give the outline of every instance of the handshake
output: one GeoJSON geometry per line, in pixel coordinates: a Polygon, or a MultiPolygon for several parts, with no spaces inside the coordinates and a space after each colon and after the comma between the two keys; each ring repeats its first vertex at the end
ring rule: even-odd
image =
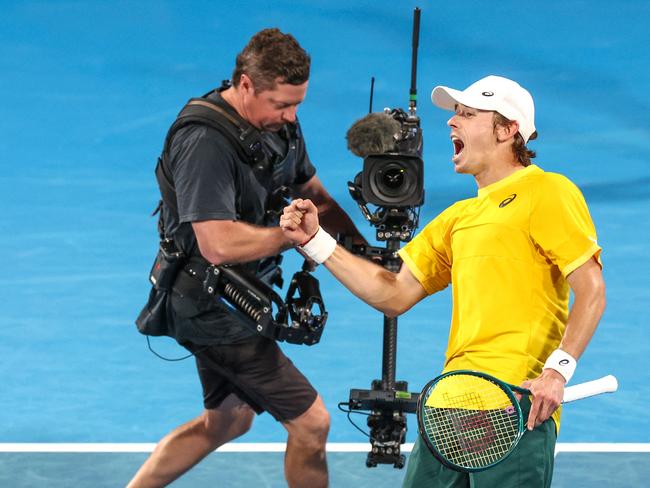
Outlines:
{"type": "Polygon", "coordinates": [[[317,263],[321,264],[329,258],[335,251],[337,244],[336,240],[319,226],[318,209],[311,200],[295,199],[290,205],[284,208],[283,213],[280,219],[280,226],[285,237],[303,254],[317,263]]]}

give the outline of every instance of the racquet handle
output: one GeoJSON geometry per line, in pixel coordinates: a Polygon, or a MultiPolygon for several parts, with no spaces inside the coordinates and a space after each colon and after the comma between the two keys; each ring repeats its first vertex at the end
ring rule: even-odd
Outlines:
{"type": "Polygon", "coordinates": [[[618,382],[615,376],[609,375],[599,379],[583,383],[565,388],[564,395],[562,403],[567,403],[600,394],[610,392],[615,392],[618,387],[618,382]]]}

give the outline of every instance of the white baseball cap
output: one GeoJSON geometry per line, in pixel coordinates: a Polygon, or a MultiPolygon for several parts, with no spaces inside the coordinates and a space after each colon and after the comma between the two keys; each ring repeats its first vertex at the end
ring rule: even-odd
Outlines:
{"type": "Polygon", "coordinates": [[[534,103],[532,97],[528,91],[512,80],[498,76],[491,75],[477,81],[462,91],[442,86],[436,86],[431,93],[431,99],[434,105],[444,109],[454,111],[457,103],[480,110],[496,111],[508,119],[519,122],[519,132],[526,143],[535,131],[534,118],[534,103]]]}

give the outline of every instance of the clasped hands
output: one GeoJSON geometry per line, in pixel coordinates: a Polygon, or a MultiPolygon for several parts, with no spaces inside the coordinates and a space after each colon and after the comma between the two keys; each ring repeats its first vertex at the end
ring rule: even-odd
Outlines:
{"type": "Polygon", "coordinates": [[[283,213],[280,218],[280,226],[285,236],[295,245],[300,245],[306,242],[315,235],[319,228],[318,209],[310,199],[294,199],[288,206],[283,209],[283,213]]]}

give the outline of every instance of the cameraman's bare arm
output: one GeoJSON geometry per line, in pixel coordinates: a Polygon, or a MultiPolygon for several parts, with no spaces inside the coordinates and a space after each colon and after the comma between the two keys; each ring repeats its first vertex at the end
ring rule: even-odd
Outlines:
{"type": "Polygon", "coordinates": [[[278,227],[260,227],[238,221],[220,220],[210,220],[206,221],[193,222],[192,226],[196,236],[201,255],[212,264],[236,263],[250,261],[277,254],[291,247],[292,243],[286,238],[278,227]]]}

